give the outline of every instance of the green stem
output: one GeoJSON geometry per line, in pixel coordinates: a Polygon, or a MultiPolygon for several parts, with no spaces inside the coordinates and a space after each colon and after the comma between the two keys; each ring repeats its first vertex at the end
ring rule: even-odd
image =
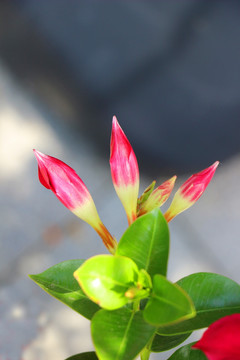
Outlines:
{"type": "Polygon", "coordinates": [[[150,356],[151,351],[145,347],[142,351],[140,355],[141,360],[148,360],[150,356]]]}
{"type": "Polygon", "coordinates": [[[133,311],[135,312],[139,310],[140,308],[140,300],[138,299],[134,301],[133,304],[133,311]]]}
{"type": "Polygon", "coordinates": [[[141,360],[149,360],[149,359],[151,352],[151,347],[153,340],[155,336],[155,334],[154,334],[146,346],[142,351],[140,354],[140,356],[141,360]]]}

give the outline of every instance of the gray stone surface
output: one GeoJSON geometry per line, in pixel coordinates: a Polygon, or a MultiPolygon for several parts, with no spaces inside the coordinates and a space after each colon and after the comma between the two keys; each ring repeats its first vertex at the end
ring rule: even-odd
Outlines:
{"type": "MultiPolygon", "coordinates": [[[[73,167],[86,183],[95,201],[103,221],[109,229],[118,239],[127,224],[123,209],[115,194],[111,181],[107,153],[105,158],[99,158],[97,148],[86,142],[84,138],[77,137],[68,128],[52,116],[23,89],[18,86],[1,65],[0,70],[0,197],[0,226],[1,230],[0,247],[0,360],[30,360],[63,359],[72,354],[92,349],[89,328],[89,322],[46,294],[27,277],[27,273],[37,273],[61,261],[77,257],[82,258],[106,251],[99,238],[90,227],[79,220],[59,203],[52,193],[41,186],[37,178],[37,166],[32,152],[33,148],[60,158],[73,167]]],[[[171,251],[169,267],[169,276],[173,281],[195,271],[213,271],[229,276],[239,282],[239,228],[240,216],[239,207],[240,189],[239,185],[240,161],[239,155],[229,161],[221,164],[213,181],[202,198],[194,207],[177,218],[170,224],[171,234],[171,251]]],[[[148,184],[152,179],[141,177],[141,188],[148,184]]],[[[154,354],[151,359],[166,359],[166,354],[154,354]]],[[[188,177],[184,176],[178,179],[176,188],[188,177]]],[[[163,176],[158,183],[167,179],[163,176]]]]}

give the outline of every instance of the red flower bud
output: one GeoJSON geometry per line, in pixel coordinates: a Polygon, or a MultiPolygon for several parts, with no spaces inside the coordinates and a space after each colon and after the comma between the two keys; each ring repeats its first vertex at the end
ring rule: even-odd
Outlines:
{"type": "Polygon", "coordinates": [[[141,206],[138,213],[138,216],[140,216],[151,211],[156,208],[160,207],[166,202],[169,197],[174,186],[176,180],[176,176],[173,176],[173,177],[166,181],[155,189],[152,192],[147,199],[141,206]]]}
{"type": "Polygon", "coordinates": [[[123,205],[127,215],[129,224],[130,224],[136,219],[137,215],[137,203],[139,188],[139,172],[137,160],[133,150],[126,136],[118,123],[117,119],[114,115],[112,125],[111,143],[110,146],[110,163],[112,179],[116,192],[119,198],[123,205]]]}
{"type": "Polygon", "coordinates": [[[38,169],[39,179],[42,185],[51,190],[64,205],[77,216],[86,222],[94,228],[102,238],[104,243],[111,253],[115,253],[116,241],[111,235],[101,221],[92,198],[87,188],[84,183],[72,168],[60,160],[42,153],[38,151],[34,150],[34,152],[38,162],[38,169]]]}
{"type": "Polygon", "coordinates": [[[216,161],[213,165],[202,171],[191,176],[179,189],[176,193],[170,206],[164,216],[168,223],[177,215],[192,206],[201,196],[210,182],[215,172],[218,165],[219,165],[219,161],[216,161]]]}

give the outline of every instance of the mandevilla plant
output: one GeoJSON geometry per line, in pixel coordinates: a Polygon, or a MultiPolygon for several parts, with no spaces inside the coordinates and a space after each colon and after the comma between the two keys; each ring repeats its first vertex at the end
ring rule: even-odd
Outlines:
{"type": "Polygon", "coordinates": [[[194,204],[202,195],[214,174],[219,162],[192,176],[178,189],[169,208],[163,216],[159,209],[168,198],[174,186],[176,175],[155,189],[155,180],[139,197],[139,172],[136,157],[126,136],[117,121],[116,117],[113,118],[110,152],[110,164],[113,183],[117,194],[126,212],[129,226],[118,243],[101,221],[92,198],[86,186],[72,168],[57,159],[34,150],[38,162],[39,180],[47,189],[51,189],[61,202],[76,215],[89,224],[97,231],[111,255],[96,255],[87,260],[80,259],[62,262],[39,274],[30,276],[42,289],[91,321],[91,333],[95,351],[71,356],[71,360],[131,360],[140,355],[141,360],[149,359],[151,352],[162,352],[175,347],[187,339],[193,331],[210,326],[199,342],[185,346],[175,352],[169,359],[174,360],[192,359],[206,359],[205,355],[211,360],[240,359],[240,314],[232,315],[240,312],[240,286],[232,280],[218,274],[201,272],[190,275],[174,283],[167,279],[167,269],[169,250],[169,231],[168,224],[174,217],[194,204]]]}

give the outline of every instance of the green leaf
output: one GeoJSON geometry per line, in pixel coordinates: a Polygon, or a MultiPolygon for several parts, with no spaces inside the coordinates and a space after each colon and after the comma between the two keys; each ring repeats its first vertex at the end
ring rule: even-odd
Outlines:
{"type": "Polygon", "coordinates": [[[73,273],[86,260],[68,260],[70,261],[65,261],[58,264],[37,275],[29,275],[31,279],[37,283],[42,289],[52,296],[56,298],[62,302],[88,319],[91,319],[95,312],[99,310],[99,306],[94,303],[88,299],[81,289],[78,283],[74,278],[73,273]]]}
{"type": "Polygon", "coordinates": [[[192,343],[182,347],[175,352],[174,353],[168,360],[207,360],[207,358],[202,351],[195,349],[191,349],[191,346],[195,344],[193,343],[192,343]]]}
{"type": "Polygon", "coordinates": [[[99,255],[91,258],[84,262],[84,263],[74,274],[81,287],[90,299],[102,307],[109,310],[113,310],[121,307],[128,303],[129,299],[124,295],[129,288],[136,286],[139,274],[137,266],[132,260],[126,257],[107,255],[99,255]]]}
{"type": "Polygon", "coordinates": [[[98,360],[98,359],[95,352],[84,352],[86,353],[82,353],[80,354],[74,355],[66,359],[67,360],[98,360]]]}
{"type": "Polygon", "coordinates": [[[177,283],[182,289],[186,291],[193,301],[196,311],[196,317],[172,326],[162,327],[158,329],[158,334],[176,334],[188,332],[207,327],[213,322],[225,316],[240,312],[240,286],[232,280],[226,277],[212,273],[196,273],[179,280],[177,283]]]}
{"type": "Polygon", "coordinates": [[[141,311],[133,312],[126,308],[122,308],[115,311],[111,311],[101,310],[95,314],[92,320],[91,327],[92,337],[96,352],[100,360],[130,360],[135,358],[147,344],[155,332],[156,328],[145,322],[141,311]]]}
{"type": "Polygon", "coordinates": [[[166,221],[159,209],[156,209],[151,212],[138,218],[126,231],[119,242],[116,253],[118,255],[126,256],[132,259],[137,265],[139,269],[145,269],[152,277],[156,274],[161,274],[165,276],[167,271],[168,256],[169,250],[169,229],[166,221]]]}
{"type": "Polygon", "coordinates": [[[188,334],[183,334],[172,336],[164,336],[156,334],[151,345],[151,351],[154,352],[159,352],[166,351],[173,348],[177,346],[186,340],[191,334],[192,333],[186,333],[188,334]]]}
{"type": "Polygon", "coordinates": [[[143,312],[145,320],[154,325],[165,325],[169,323],[175,323],[187,319],[192,318],[195,314],[195,310],[192,302],[188,295],[178,285],[174,284],[169,281],[163,276],[159,275],[155,275],[153,279],[153,291],[149,300],[143,312]]]}

